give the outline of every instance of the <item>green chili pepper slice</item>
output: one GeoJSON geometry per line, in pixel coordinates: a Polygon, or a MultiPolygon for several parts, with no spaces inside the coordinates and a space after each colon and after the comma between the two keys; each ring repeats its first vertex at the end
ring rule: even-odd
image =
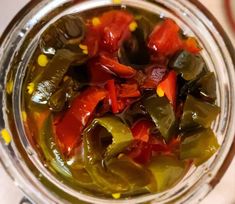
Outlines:
{"type": "Polygon", "coordinates": [[[185,162],[181,161],[174,157],[170,156],[165,156],[161,155],[163,156],[157,156],[153,157],[148,167],[151,171],[154,176],[155,180],[156,180],[158,192],[161,192],[171,187],[175,184],[183,177],[186,172],[186,166],[185,162]]]}
{"type": "Polygon", "coordinates": [[[212,122],[216,119],[217,116],[220,112],[220,108],[217,106],[216,105],[205,102],[203,102],[197,99],[190,95],[188,95],[184,106],[182,117],[181,116],[180,128],[183,130],[194,128],[200,126],[207,128],[209,128],[210,127],[212,122]]]}
{"type": "Polygon", "coordinates": [[[87,153],[90,158],[100,157],[101,149],[102,149],[101,145],[96,145],[101,143],[102,138],[96,138],[98,137],[92,133],[95,131],[91,131],[96,127],[101,126],[106,129],[106,131],[111,134],[110,135],[112,138],[111,144],[109,144],[105,150],[104,154],[105,158],[109,158],[118,154],[119,153],[126,147],[130,144],[133,139],[133,137],[130,129],[124,124],[116,117],[105,117],[101,118],[98,118],[94,119],[92,123],[87,129],[84,133],[84,141],[86,142],[87,146],[87,153]]]}
{"type": "Polygon", "coordinates": [[[155,95],[153,96],[151,96],[143,101],[144,106],[147,111],[156,125],[165,140],[169,140],[172,135],[174,134],[176,125],[176,120],[174,111],[172,106],[169,102],[165,97],[159,97],[155,95]]]}
{"type": "Polygon", "coordinates": [[[37,104],[47,104],[47,103],[51,96],[57,89],[66,72],[67,72],[71,64],[76,60],[76,62],[79,58],[83,58],[85,56],[81,53],[75,53],[70,51],[66,49],[62,49],[57,51],[55,55],[49,63],[42,74],[36,78],[34,83],[36,87],[36,89],[33,94],[31,98],[31,100],[37,104]]]}
{"type": "Polygon", "coordinates": [[[63,159],[63,158],[58,149],[54,138],[54,135],[52,127],[53,126],[52,121],[52,116],[50,115],[45,121],[42,129],[39,134],[39,143],[47,163],[51,163],[49,164],[58,172],[67,177],[72,177],[71,173],[69,169],[63,159]]]}
{"type": "Polygon", "coordinates": [[[189,133],[188,135],[181,144],[180,147],[180,158],[183,159],[194,159],[194,164],[197,166],[205,162],[217,151],[220,146],[213,132],[210,128],[206,129],[203,128],[196,131],[192,131],[190,135],[189,133]]]}
{"type": "Polygon", "coordinates": [[[197,81],[196,86],[196,90],[198,90],[200,97],[206,101],[210,102],[214,102],[216,99],[216,81],[215,74],[212,72],[208,72],[197,81]]]}
{"type": "Polygon", "coordinates": [[[200,55],[196,55],[184,50],[177,54],[170,62],[169,66],[174,69],[177,73],[182,74],[182,77],[186,80],[192,80],[196,78],[202,71],[205,64],[201,56],[200,55]]]}

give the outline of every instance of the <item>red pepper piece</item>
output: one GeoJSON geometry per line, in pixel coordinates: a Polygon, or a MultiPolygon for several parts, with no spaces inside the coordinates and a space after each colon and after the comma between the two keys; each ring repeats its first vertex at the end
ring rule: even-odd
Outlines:
{"type": "Polygon", "coordinates": [[[129,25],[134,19],[133,15],[130,14],[124,11],[110,11],[103,14],[100,19],[101,23],[103,26],[102,42],[107,51],[112,52],[113,52],[117,51],[120,45],[123,40],[127,39],[128,36],[130,36],[129,25]]]}
{"type": "Polygon", "coordinates": [[[151,136],[149,140],[149,145],[150,143],[152,147],[152,151],[156,153],[162,152],[166,152],[169,151],[167,144],[165,144],[165,142],[161,139],[160,139],[155,136],[151,136]]]}
{"type": "Polygon", "coordinates": [[[74,99],[70,109],[66,112],[64,116],[56,125],[56,135],[58,143],[60,146],[62,153],[66,155],[67,156],[69,156],[76,145],[78,145],[81,141],[81,134],[84,128],[87,124],[98,103],[102,100],[107,96],[107,92],[103,89],[98,88],[94,87],[91,87],[86,90],[74,99]]]}
{"type": "Polygon", "coordinates": [[[108,56],[104,54],[101,54],[100,58],[100,62],[102,66],[108,70],[109,70],[114,73],[120,77],[125,78],[130,78],[134,76],[136,72],[136,70],[129,66],[123,65],[116,61],[117,60],[112,59],[108,56]]]}
{"type": "Polygon", "coordinates": [[[112,112],[114,113],[118,113],[119,111],[117,99],[117,92],[115,84],[115,81],[113,80],[108,80],[107,83],[107,89],[109,93],[110,103],[111,101],[112,112]]]}
{"type": "Polygon", "coordinates": [[[182,49],[182,42],[180,38],[179,33],[180,28],[179,27],[174,21],[170,19],[165,19],[161,25],[157,25],[154,30],[150,35],[149,39],[148,46],[153,51],[166,56],[171,55],[178,51],[178,50],[182,49]]]}
{"type": "Polygon", "coordinates": [[[145,164],[149,162],[152,156],[152,146],[148,143],[138,140],[137,140],[133,143],[131,151],[128,154],[128,156],[134,160],[136,162],[141,164],[145,164]]]}
{"type": "Polygon", "coordinates": [[[166,78],[157,86],[160,87],[163,91],[166,96],[173,106],[174,107],[175,107],[176,101],[176,97],[177,76],[176,72],[172,70],[173,71],[170,71],[166,78]]]}
{"type": "Polygon", "coordinates": [[[199,45],[196,39],[197,38],[192,37],[187,38],[184,42],[184,49],[185,49],[189,52],[193,53],[194,54],[198,54],[202,49],[199,45]]]}
{"type": "Polygon", "coordinates": [[[131,98],[140,97],[141,94],[139,90],[138,89],[138,85],[136,84],[121,84],[120,87],[118,96],[121,98],[131,98]]]}
{"type": "Polygon", "coordinates": [[[166,74],[167,70],[166,67],[162,66],[152,66],[148,68],[147,68],[146,72],[147,76],[145,80],[143,86],[142,84],[142,88],[152,88],[156,89],[158,85],[163,79],[166,74]]]}
{"type": "Polygon", "coordinates": [[[106,71],[97,60],[93,60],[88,63],[90,79],[90,83],[93,85],[102,84],[106,83],[107,81],[113,79],[114,77],[114,76],[106,71]]]}
{"type": "Polygon", "coordinates": [[[135,123],[134,124],[131,129],[133,136],[135,140],[140,140],[144,142],[148,142],[149,141],[149,137],[150,131],[153,126],[153,123],[147,120],[140,120],[135,123]]]}

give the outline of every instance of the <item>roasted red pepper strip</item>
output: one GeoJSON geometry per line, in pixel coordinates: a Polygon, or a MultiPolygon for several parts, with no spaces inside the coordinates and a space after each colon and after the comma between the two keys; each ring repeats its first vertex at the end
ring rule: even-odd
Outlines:
{"type": "Polygon", "coordinates": [[[117,113],[119,112],[117,98],[117,92],[115,84],[115,81],[113,80],[109,80],[108,79],[107,84],[106,86],[109,93],[110,102],[111,102],[112,111],[113,113],[117,113]]]}
{"type": "Polygon", "coordinates": [[[164,93],[173,106],[174,107],[175,107],[176,101],[176,96],[177,76],[176,72],[172,70],[173,71],[170,71],[166,78],[158,85],[158,88],[161,88],[164,93]]]}
{"type": "Polygon", "coordinates": [[[130,34],[129,27],[129,25],[134,19],[133,15],[124,11],[110,11],[103,14],[100,19],[101,23],[103,26],[102,42],[104,47],[108,50],[106,51],[112,52],[117,51],[122,41],[127,38],[130,34]]]}
{"type": "Polygon", "coordinates": [[[109,70],[117,75],[122,78],[130,78],[134,76],[136,72],[136,70],[129,66],[128,66],[121,64],[115,60],[110,58],[110,57],[104,54],[101,54],[100,58],[100,62],[102,66],[108,70],[109,70]]]}
{"type": "Polygon", "coordinates": [[[120,87],[118,96],[121,98],[131,98],[140,97],[141,94],[139,90],[138,89],[138,85],[136,84],[121,84],[120,87]]]}
{"type": "Polygon", "coordinates": [[[88,49],[88,53],[90,57],[96,56],[99,51],[103,51],[105,50],[109,52],[113,52],[117,51],[121,44],[123,40],[127,39],[129,35],[130,37],[129,25],[134,19],[134,17],[130,14],[124,11],[111,11],[104,13],[100,18],[99,16],[100,24],[96,25],[92,25],[92,22],[88,22],[87,28],[86,37],[82,44],[87,45],[88,49]]]}
{"type": "Polygon", "coordinates": [[[90,76],[90,83],[94,85],[100,84],[104,84],[105,83],[109,80],[110,80],[114,78],[114,76],[106,71],[96,59],[93,60],[88,63],[89,72],[90,76]]]}
{"type": "Polygon", "coordinates": [[[159,54],[167,56],[173,54],[179,50],[182,49],[182,40],[180,39],[179,32],[180,28],[179,27],[174,21],[170,19],[165,19],[161,25],[157,25],[154,30],[150,35],[149,39],[148,46],[151,50],[158,53],[159,54]]]}
{"type": "Polygon", "coordinates": [[[139,140],[146,142],[150,141],[149,140],[149,137],[150,131],[153,126],[153,123],[147,120],[140,120],[135,123],[134,124],[131,129],[134,139],[139,140]]]}
{"type": "Polygon", "coordinates": [[[196,54],[200,53],[200,52],[202,49],[199,45],[196,39],[197,38],[191,37],[187,38],[184,42],[184,49],[185,49],[189,52],[194,53],[192,54],[196,54]]]}
{"type": "Polygon", "coordinates": [[[69,156],[71,152],[77,144],[78,145],[81,141],[81,133],[84,128],[87,124],[90,118],[98,103],[102,100],[107,96],[107,92],[103,89],[94,87],[90,87],[74,99],[70,109],[66,112],[62,119],[56,124],[55,124],[57,140],[61,150],[66,156],[69,156]]]}
{"type": "Polygon", "coordinates": [[[132,145],[132,149],[131,150],[128,154],[128,156],[134,160],[136,162],[141,164],[145,164],[149,162],[152,156],[152,146],[148,143],[144,142],[140,140],[136,140],[132,145]]]}
{"type": "Polygon", "coordinates": [[[157,86],[163,79],[167,72],[167,71],[166,67],[162,66],[152,66],[148,68],[147,67],[146,74],[147,76],[143,83],[142,88],[146,89],[153,88],[153,89],[158,87],[157,86]]]}

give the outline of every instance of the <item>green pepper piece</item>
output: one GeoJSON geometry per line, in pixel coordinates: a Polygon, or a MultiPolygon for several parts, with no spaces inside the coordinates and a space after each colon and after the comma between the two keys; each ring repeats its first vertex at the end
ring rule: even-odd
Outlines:
{"type": "Polygon", "coordinates": [[[147,111],[156,125],[160,132],[164,138],[164,139],[168,141],[173,134],[174,134],[176,125],[176,120],[174,111],[172,106],[169,102],[165,97],[159,97],[155,95],[149,97],[143,101],[144,106],[147,111]]]}
{"type": "Polygon", "coordinates": [[[119,176],[119,175],[113,173],[107,169],[104,168],[101,163],[97,163],[92,165],[87,166],[87,169],[91,177],[96,184],[106,193],[111,193],[109,194],[116,193],[120,193],[125,192],[130,190],[130,187],[127,181],[119,176]]]}
{"type": "Polygon", "coordinates": [[[194,162],[196,166],[197,166],[203,163],[209,159],[216,152],[220,146],[213,132],[210,128],[206,129],[203,128],[196,131],[192,131],[190,135],[187,136],[181,144],[180,147],[180,158],[184,160],[185,159],[194,159],[194,162]]]}
{"type": "Polygon", "coordinates": [[[51,54],[54,55],[55,51],[55,50],[60,49],[67,48],[67,46],[74,45],[79,45],[85,36],[86,28],[85,24],[83,20],[80,16],[71,14],[62,17],[50,26],[49,27],[42,35],[41,39],[40,40],[40,46],[43,52],[47,54],[51,54]]]}
{"type": "Polygon", "coordinates": [[[155,179],[157,184],[158,192],[161,192],[173,186],[174,185],[183,177],[186,172],[186,166],[185,162],[181,161],[174,157],[170,156],[165,156],[161,155],[163,156],[157,156],[153,157],[148,167],[151,171],[154,176],[155,179]]]}
{"type": "Polygon", "coordinates": [[[152,26],[150,21],[146,18],[143,16],[138,16],[137,20],[136,21],[138,25],[137,29],[133,32],[131,37],[123,43],[118,52],[118,56],[119,60],[121,63],[126,65],[131,66],[137,69],[144,69],[150,62],[150,55],[148,51],[148,49],[146,45],[146,40],[152,30],[152,26]]]}
{"type": "Polygon", "coordinates": [[[65,106],[66,102],[67,102],[72,99],[74,95],[78,93],[74,91],[76,90],[77,91],[79,84],[71,78],[67,77],[69,78],[65,80],[56,92],[52,94],[49,100],[48,104],[50,108],[51,111],[58,112],[62,111],[65,106]]]}
{"type": "Polygon", "coordinates": [[[169,66],[174,69],[177,73],[182,74],[182,77],[186,80],[192,80],[196,78],[202,71],[205,64],[201,56],[200,55],[196,55],[184,50],[177,54],[170,62],[169,66]]]}
{"type": "Polygon", "coordinates": [[[42,129],[39,134],[39,142],[38,142],[42,150],[42,151],[47,163],[49,163],[55,170],[68,178],[68,177],[72,177],[69,169],[63,159],[58,149],[54,138],[54,134],[52,128],[53,124],[52,123],[52,116],[50,115],[45,121],[42,129]]]}
{"type": "Polygon", "coordinates": [[[181,119],[180,125],[180,129],[186,130],[184,129],[191,129],[200,126],[207,128],[208,128],[212,125],[210,124],[215,120],[217,116],[220,112],[220,108],[217,106],[216,105],[205,102],[203,102],[195,98],[190,95],[188,95],[186,101],[184,105],[183,113],[181,119]]]}
{"type": "Polygon", "coordinates": [[[214,102],[216,99],[216,83],[215,74],[213,72],[209,72],[207,73],[197,81],[196,85],[196,89],[197,89],[202,99],[203,99],[209,102],[214,102]]]}
{"type": "Polygon", "coordinates": [[[31,98],[32,101],[38,104],[47,104],[48,101],[52,94],[55,92],[59,85],[65,74],[68,70],[70,65],[76,60],[84,57],[83,53],[77,54],[65,49],[62,49],[57,51],[55,55],[49,63],[42,74],[38,77],[36,78],[34,83],[36,87],[36,89],[33,94],[31,98]]]}
{"type": "Polygon", "coordinates": [[[123,155],[117,158],[114,158],[107,162],[106,166],[111,172],[117,175],[126,180],[131,187],[132,190],[138,188],[145,187],[151,183],[152,175],[150,171],[148,170],[147,170],[140,165],[139,165],[126,156],[123,155]]]}
{"type": "Polygon", "coordinates": [[[124,124],[116,117],[105,117],[101,118],[98,118],[94,119],[91,125],[85,130],[84,135],[84,140],[86,148],[85,149],[87,153],[87,157],[91,159],[92,160],[96,161],[101,159],[102,151],[101,142],[101,138],[93,134],[95,127],[100,126],[101,126],[106,129],[109,134],[110,132],[110,134],[112,138],[111,144],[107,147],[104,154],[105,158],[109,158],[119,153],[126,147],[130,144],[133,139],[133,137],[130,129],[124,124]]]}

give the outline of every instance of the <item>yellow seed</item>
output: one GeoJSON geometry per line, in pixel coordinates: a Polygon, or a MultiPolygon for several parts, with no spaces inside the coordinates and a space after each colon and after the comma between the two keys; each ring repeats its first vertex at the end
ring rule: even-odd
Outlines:
{"type": "Polygon", "coordinates": [[[13,81],[11,80],[7,82],[6,87],[6,92],[9,94],[11,94],[13,89],[13,81]]]}
{"type": "Polygon", "coordinates": [[[121,0],[113,0],[113,3],[116,4],[121,4],[121,0]]]}
{"type": "Polygon", "coordinates": [[[83,50],[83,54],[88,55],[88,50],[83,50]]]}
{"type": "Polygon", "coordinates": [[[116,194],[112,194],[112,197],[115,199],[119,199],[121,196],[121,194],[119,193],[114,193],[116,194]]]}
{"type": "Polygon", "coordinates": [[[25,111],[22,111],[21,116],[22,114],[22,119],[25,123],[27,119],[27,115],[25,111]]]}
{"type": "Polygon", "coordinates": [[[34,92],[35,86],[33,82],[32,82],[28,84],[27,89],[28,94],[30,94],[30,95],[34,92]]]}
{"type": "Polygon", "coordinates": [[[159,97],[163,97],[164,96],[164,92],[160,86],[158,86],[157,89],[157,94],[159,97]]]}
{"type": "Polygon", "coordinates": [[[129,30],[132,32],[133,32],[137,29],[138,25],[134,20],[129,26],[129,30]]]}
{"type": "Polygon", "coordinates": [[[37,61],[39,66],[44,67],[46,67],[48,63],[48,57],[46,55],[42,54],[41,53],[38,57],[38,60],[37,61]]]}
{"type": "Polygon", "coordinates": [[[94,17],[92,20],[92,24],[93,26],[97,26],[101,24],[101,22],[99,18],[98,17],[94,17]]]}
{"type": "Polygon", "coordinates": [[[80,49],[84,50],[88,50],[88,49],[87,45],[79,44],[80,49]]]}
{"type": "Polygon", "coordinates": [[[11,142],[12,138],[8,131],[5,129],[4,128],[1,132],[2,137],[4,140],[6,145],[7,145],[11,142]]]}

